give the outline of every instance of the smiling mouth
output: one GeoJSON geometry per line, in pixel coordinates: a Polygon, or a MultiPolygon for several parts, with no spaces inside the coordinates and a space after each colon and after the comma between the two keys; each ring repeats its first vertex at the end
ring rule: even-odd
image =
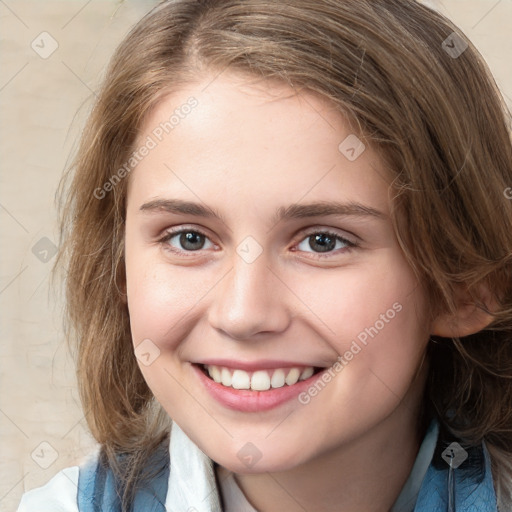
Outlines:
{"type": "Polygon", "coordinates": [[[298,382],[306,380],[326,369],[321,367],[305,366],[300,367],[280,368],[251,371],[236,369],[215,365],[207,365],[199,364],[197,365],[208,378],[227,388],[257,391],[265,391],[278,388],[292,386],[298,382]]]}

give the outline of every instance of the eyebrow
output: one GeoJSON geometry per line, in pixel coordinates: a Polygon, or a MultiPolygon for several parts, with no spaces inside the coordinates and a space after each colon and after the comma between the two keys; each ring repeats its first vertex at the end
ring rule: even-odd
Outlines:
{"type": "MultiPolygon", "coordinates": [[[[327,216],[336,216],[343,217],[347,216],[358,217],[371,217],[383,220],[388,217],[384,213],[371,207],[356,202],[340,203],[329,201],[322,201],[305,204],[299,204],[295,203],[285,207],[279,207],[274,214],[271,220],[271,224],[276,224],[283,220],[299,219],[312,217],[327,216]]],[[[162,211],[167,213],[189,215],[207,218],[215,218],[220,220],[225,223],[225,219],[218,211],[200,203],[193,202],[176,199],[155,199],[144,204],[140,207],[140,211],[147,213],[157,213],[162,211]]]]}

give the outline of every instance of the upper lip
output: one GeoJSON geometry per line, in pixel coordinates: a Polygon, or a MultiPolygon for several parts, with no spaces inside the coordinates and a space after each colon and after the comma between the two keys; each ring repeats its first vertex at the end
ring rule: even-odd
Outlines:
{"type": "Polygon", "coordinates": [[[212,365],[248,371],[255,371],[269,369],[303,367],[319,367],[319,366],[309,363],[285,361],[283,360],[270,360],[244,361],[229,359],[216,358],[214,359],[206,359],[194,362],[195,364],[212,365]]]}

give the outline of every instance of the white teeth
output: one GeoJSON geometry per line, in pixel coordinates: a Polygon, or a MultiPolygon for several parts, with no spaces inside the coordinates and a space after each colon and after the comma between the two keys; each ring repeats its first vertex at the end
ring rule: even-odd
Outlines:
{"type": "Polygon", "coordinates": [[[299,380],[305,380],[312,376],[314,372],[314,368],[313,367],[309,367],[305,369],[304,369],[301,374],[299,380]]]}
{"type": "Polygon", "coordinates": [[[295,384],[298,380],[300,375],[300,371],[296,368],[292,368],[288,374],[285,380],[286,384],[291,385],[295,384]]]}
{"type": "Polygon", "coordinates": [[[274,371],[271,381],[271,384],[272,388],[279,388],[284,386],[285,382],[285,374],[284,370],[280,369],[278,369],[274,371]]]}
{"type": "Polygon", "coordinates": [[[210,375],[215,382],[220,383],[222,380],[221,372],[217,366],[209,366],[208,369],[210,375]]]}
{"type": "Polygon", "coordinates": [[[257,391],[264,391],[270,389],[271,385],[271,381],[268,372],[263,370],[264,371],[257,371],[253,373],[251,380],[251,389],[257,391]]]}
{"type": "Polygon", "coordinates": [[[228,387],[232,387],[235,389],[250,389],[256,391],[265,391],[271,388],[280,388],[286,385],[290,386],[295,384],[300,380],[306,380],[314,374],[314,367],[307,367],[300,369],[295,367],[283,369],[279,368],[274,370],[260,370],[252,372],[247,372],[239,369],[231,370],[227,368],[214,365],[207,365],[206,368],[211,378],[216,382],[228,387]]]}
{"type": "Polygon", "coordinates": [[[229,387],[231,386],[232,382],[231,372],[226,368],[222,368],[221,373],[221,379],[222,385],[229,387]]]}
{"type": "Polygon", "coordinates": [[[232,378],[231,386],[236,389],[250,389],[250,377],[248,373],[242,370],[234,370],[232,378]]]}

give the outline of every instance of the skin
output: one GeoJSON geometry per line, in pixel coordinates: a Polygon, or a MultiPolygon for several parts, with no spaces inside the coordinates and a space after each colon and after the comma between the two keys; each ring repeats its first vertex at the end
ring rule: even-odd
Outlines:
{"type": "Polygon", "coordinates": [[[329,102],[310,92],[297,93],[282,83],[254,81],[227,71],[213,81],[209,76],[163,98],[148,118],[137,139],[142,144],[155,128],[193,95],[199,103],[139,164],[129,177],[125,238],[126,290],[134,347],[149,338],[161,352],[150,366],[138,365],[158,401],[194,442],[217,463],[236,473],[237,482],[252,505],[259,511],[388,511],[396,499],[412,468],[423,434],[417,423],[427,371],[424,355],[430,332],[442,329],[429,323],[426,295],[398,245],[390,219],[389,183],[391,179],[377,153],[369,146],[355,161],[349,161],[337,148],[353,130],[329,102]],[[293,400],[267,412],[248,413],[229,410],[212,399],[192,370],[191,361],[216,357],[244,360],[271,359],[308,362],[315,366],[331,366],[364,329],[374,325],[397,302],[403,307],[307,406],[293,400]],[[381,212],[383,216],[323,216],[271,222],[277,208],[318,201],[357,202],[381,212]],[[142,204],[169,197],[197,202],[218,211],[225,220],[159,211],[141,211],[142,204]],[[351,248],[338,241],[331,251],[324,254],[309,236],[327,230],[358,244],[351,248]],[[161,241],[171,227],[203,232],[195,251],[180,245],[180,236],[161,241]],[[248,235],[261,246],[262,254],[249,264],[235,250],[248,235]],[[236,454],[249,441],[263,454],[260,460],[249,469],[236,454]]]}

